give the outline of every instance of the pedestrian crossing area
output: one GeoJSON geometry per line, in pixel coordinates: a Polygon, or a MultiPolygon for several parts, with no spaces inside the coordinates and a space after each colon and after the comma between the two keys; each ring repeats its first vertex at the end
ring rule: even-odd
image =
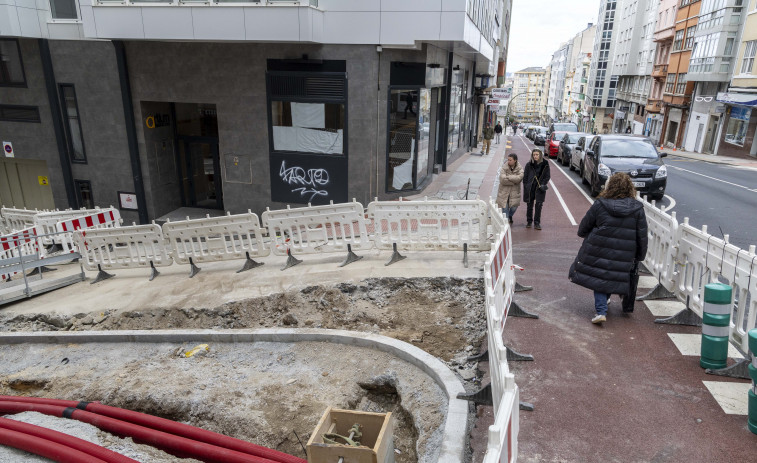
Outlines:
{"type": "MultiPolygon", "coordinates": [[[[748,392],[751,386],[751,381],[730,379],[726,381],[717,381],[718,376],[706,375],[703,368],[702,376],[709,379],[702,381],[703,386],[707,389],[720,406],[724,413],[735,415],[748,415],[748,392]]],[[[699,356],[701,351],[701,331],[697,333],[666,333],[682,356],[699,356]]],[[[675,300],[658,300],[654,301],[643,301],[655,318],[671,317],[686,308],[682,302],[675,300]]],[[[657,282],[655,278],[647,276],[641,276],[639,280],[639,289],[638,294],[644,294],[645,290],[653,288],[657,282]]],[[[732,362],[745,358],[733,345],[729,345],[728,355],[732,362]]]]}

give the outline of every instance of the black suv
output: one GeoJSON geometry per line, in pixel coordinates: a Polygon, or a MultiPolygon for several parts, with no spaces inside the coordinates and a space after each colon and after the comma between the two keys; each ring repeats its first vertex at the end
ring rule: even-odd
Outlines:
{"type": "Polygon", "coordinates": [[[651,199],[662,199],[665,192],[667,177],[667,169],[661,160],[667,153],[658,153],[654,145],[648,138],[630,135],[605,134],[595,136],[585,152],[583,183],[590,186],[592,196],[596,196],[604,187],[607,180],[613,173],[622,172],[629,174],[637,190],[643,195],[647,195],[651,199]]]}

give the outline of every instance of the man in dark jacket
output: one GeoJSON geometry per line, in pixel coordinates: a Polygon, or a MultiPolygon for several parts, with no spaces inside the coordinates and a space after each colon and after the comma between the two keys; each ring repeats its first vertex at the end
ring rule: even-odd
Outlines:
{"type": "Polygon", "coordinates": [[[502,125],[498,122],[494,128],[495,136],[495,143],[498,144],[500,143],[500,138],[503,131],[503,129],[502,125]]]}
{"type": "Polygon", "coordinates": [[[578,227],[578,236],[585,239],[573,264],[570,269],[569,277],[572,282],[594,291],[596,315],[592,319],[592,323],[598,324],[606,321],[608,297],[613,293],[628,297],[631,289],[634,267],[645,258],[647,250],[647,222],[642,203],[635,199],[636,192],[628,174],[616,173],[610,177],[606,188],[590,208],[578,227]]]}
{"type": "Polygon", "coordinates": [[[546,193],[550,179],[550,170],[549,163],[544,159],[542,150],[537,149],[533,149],[531,159],[526,165],[524,170],[523,185],[523,201],[527,203],[527,222],[526,227],[530,228],[533,223],[536,230],[541,230],[540,218],[541,220],[542,207],[546,197],[546,193]]]}

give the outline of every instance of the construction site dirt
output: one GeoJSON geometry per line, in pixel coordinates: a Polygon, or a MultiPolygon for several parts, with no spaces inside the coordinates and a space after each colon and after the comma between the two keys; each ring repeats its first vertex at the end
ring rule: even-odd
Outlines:
{"type": "MultiPolygon", "coordinates": [[[[210,344],[208,351],[186,359],[181,355],[195,344],[142,344],[117,347],[97,344],[0,346],[4,361],[0,369],[0,394],[37,396],[101,402],[195,425],[305,458],[303,446],[327,406],[375,412],[392,411],[395,418],[395,462],[436,462],[448,399],[437,383],[419,368],[389,354],[366,348],[320,342],[278,343],[257,342],[244,347],[233,344],[210,344]]],[[[467,358],[478,350],[485,338],[484,295],[481,278],[430,278],[374,278],[358,282],[308,286],[266,296],[225,303],[217,307],[108,309],[92,313],[51,312],[44,313],[0,314],[0,331],[83,331],[180,329],[321,328],[374,333],[405,341],[440,359],[457,373],[469,392],[480,387],[480,371],[467,358]]]]}

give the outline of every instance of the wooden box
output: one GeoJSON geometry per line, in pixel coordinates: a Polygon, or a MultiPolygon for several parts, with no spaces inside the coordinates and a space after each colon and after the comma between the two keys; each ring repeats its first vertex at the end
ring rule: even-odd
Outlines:
{"type": "Polygon", "coordinates": [[[336,409],[329,407],[325,412],[311,436],[307,444],[308,463],[338,463],[340,457],[344,458],[343,463],[394,463],[393,424],[391,413],[375,413],[336,409]],[[356,423],[360,423],[362,435],[360,448],[339,444],[327,444],[323,442],[323,434],[328,433],[334,433],[344,436],[349,436],[350,428],[356,423]]]}

